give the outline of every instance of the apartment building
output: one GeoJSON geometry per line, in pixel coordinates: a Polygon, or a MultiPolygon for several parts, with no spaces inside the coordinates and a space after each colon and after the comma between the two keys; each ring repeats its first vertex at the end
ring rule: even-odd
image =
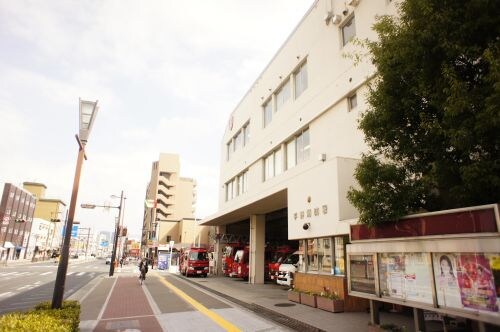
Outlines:
{"type": "MultiPolygon", "coordinates": [[[[46,191],[47,187],[43,183],[29,182],[23,182],[23,188],[34,195],[37,198],[37,202],[34,213],[34,218],[45,220],[38,227],[46,228],[46,231],[48,235],[45,242],[40,242],[37,244],[39,251],[46,250],[44,251],[60,250],[62,242],[62,234],[66,218],[66,203],[60,199],[56,198],[46,198],[46,191]]],[[[28,255],[31,255],[34,247],[33,238],[30,238],[29,251],[28,255]]]]}
{"type": "Polygon", "coordinates": [[[4,260],[25,258],[26,254],[26,249],[32,226],[35,207],[37,203],[34,195],[29,192],[10,183],[5,183],[0,204],[0,216],[1,220],[0,235],[0,258],[4,260]]]}
{"type": "Polygon", "coordinates": [[[141,252],[145,255],[157,257],[158,246],[167,246],[172,240],[177,248],[188,247],[195,245],[206,245],[208,241],[208,228],[199,226],[195,216],[196,192],[196,181],[191,178],[181,177],[179,156],[175,154],[160,153],[159,160],[152,163],[151,176],[146,192],[146,200],[144,216],[141,252]]]}
{"type": "Polygon", "coordinates": [[[343,295],[346,270],[345,265],[345,250],[350,225],[356,222],[357,210],[347,201],[346,194],[351,186],[356,186],[353,174],[362,152],[367,151],[362,132],[357,128],[360,115],[367,110],[366,100],[367,84],[373,77],[375,69],[367,57],[355,64],[351,56],[366,53],[352,39],[376,39],[376,34],[372,29],[376,16],[396,13],[395,1],[381,0],[362,1],[316,0],[297,26],[230,115],[221,146],[221,163],[218,212],[203,220],[203,224],[218,226],[217,234],[232,233],[237,229],[246,231],[250,239],[250,283],[264,283],[264,246],[270,235],[282,240],[298,240],[301,253],[300,270],[313,283],[328,276],[334,289],[343,295]]]}

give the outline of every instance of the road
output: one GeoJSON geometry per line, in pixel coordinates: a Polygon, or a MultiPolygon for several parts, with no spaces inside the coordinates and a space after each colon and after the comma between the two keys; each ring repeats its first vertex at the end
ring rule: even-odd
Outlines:
{"type": "MultiPolygon", "coordinates": [[[[138,273],[135,264],[126,265],[115,274],[120,278],[108,278],[109,267],[104,260],[79,261],[71,259],[66,280],[65,299],[75,293],[84,295],[80,297],[81,309],[81,331],[115,331],[128,329],[152,332],[157,331],[191,331],[195,330],[212,331],[237,330],[252,331],[290,331],[289,329],[258,314],[200,288],[176,276],[156,270],[150,270],[145,284],[141,286],[137,277],[138,273]]],[[[43,301],[52,299],[55,278],[57,271],[57,264],[50,262],[23,265],[0,267],[0,315],[14,311],[26,311],[43,301]]]]}
{"type": "MultiPolygon", "coordinates": [[[[51,261],[22,265],[0,266],[0,315],[14,311],[25,311],[31,309],[37,304],[43,301],[51,301],[54,288],[54,284],[57,272],[57,264],[51,261]]],[[[109,272],[109,265],[104,264],[104,260],[79,261],[71,259],[68,268],[65,287],[65,299],[95,278],[109,272]]]]}

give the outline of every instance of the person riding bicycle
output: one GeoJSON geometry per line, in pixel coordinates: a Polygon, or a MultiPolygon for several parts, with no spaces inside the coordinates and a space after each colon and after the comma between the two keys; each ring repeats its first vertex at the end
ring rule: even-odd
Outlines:
{"type": "Polygon", "coordinates": [[[139,278],[143,277],[143,281],[146,277],[146,273],[148,272],[148,262],[146,258],[143,258],[139,264],[140,275],[139,278]]]}

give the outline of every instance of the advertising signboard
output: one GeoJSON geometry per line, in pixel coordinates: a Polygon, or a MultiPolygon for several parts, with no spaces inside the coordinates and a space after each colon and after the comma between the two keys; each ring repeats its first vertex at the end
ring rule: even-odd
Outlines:
{"type": "Polygon", "coordinates": [[[395,298],[432,304],[433,303],[432,292],[431,264],[429,255],[424,253],[384,253],[379,255],[379,268],[380,290],[382,295],[395,298]]]}
{"type": "Polygon", "coordinates": [[[375,294],[375,284],[374,261],[374,255],[349,255],[350,281],[350,287],[351,291],[361,292],[364,293],[375,294]]]}
{"type": "Polygon", "coordinates": [[[499,312],[500,292],[500,282],[499,278],[500,266],[500,254],[476,253],[433,253],[433,259],[438,305],[442,307],[477,310],[492,312],[499,312]]]}

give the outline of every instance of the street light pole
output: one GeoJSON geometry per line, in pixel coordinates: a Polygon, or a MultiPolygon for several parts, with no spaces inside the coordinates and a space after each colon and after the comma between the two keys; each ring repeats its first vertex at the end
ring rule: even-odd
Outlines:
{"type": "Polygon", "coordinates": [[[122,189],[120,199],[120,203],[119,208],[118,206],[119,212],[118,219],[116,220],[115,231],[115,235],[113,249],[111,260],[109,275],[110,277],[113,276],[114,272],[116,255],[117,249],[118,236],[122,210],[122,205],[124,197],[123,195],[123,191],[122,189]]]}
{"type": "Polygon", "coordinates": [[[93,122],[97,114],[98,109],[97,102],[90,102],[79,100],[80,135],[75,135],[77,141],[79,146],[79,149],[75,173],[70,204],[69,213],[64,236],[64,240],[55,283],[52,302],[52,309],[60,309],[62,305],[64,294],[64,290],[68,265],[69,252],[71,236],[71,231],[73,224],[75,214],[75,210],[78,193],[80,177],[84,157],[86,160],[85,150],[85,146],[92,127],[93,122]]]}

